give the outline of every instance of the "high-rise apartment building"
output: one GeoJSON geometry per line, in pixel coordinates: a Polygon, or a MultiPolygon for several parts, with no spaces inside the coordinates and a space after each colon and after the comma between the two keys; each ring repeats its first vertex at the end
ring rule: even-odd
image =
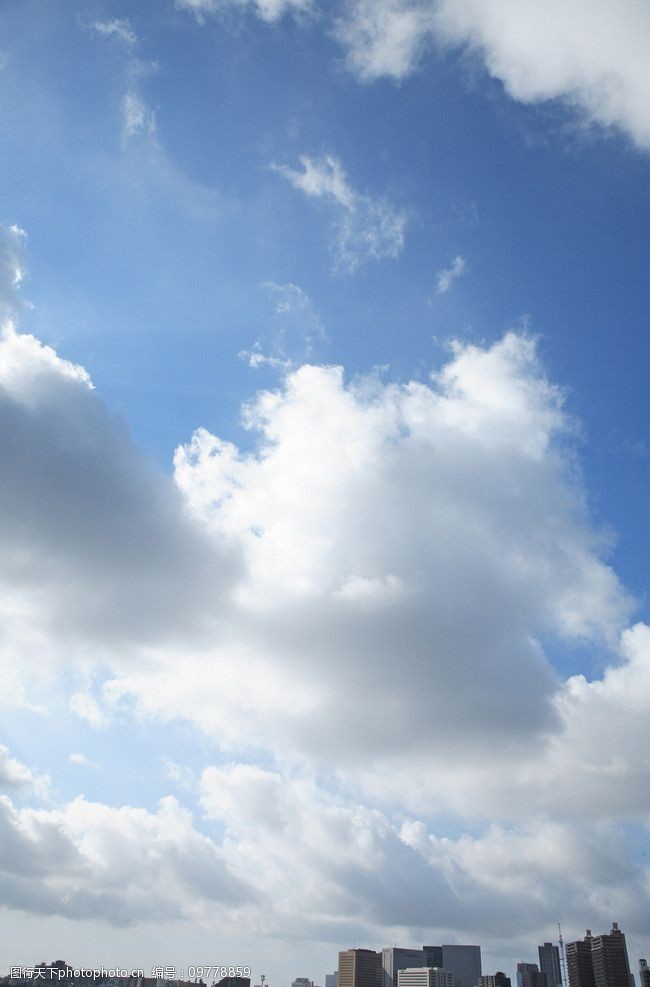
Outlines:
{"type": "Polygon", "coordinates": [[[516,969],[517,983],[517,987],[553,987],[553,985],[548,985],[546,977],[540,970],[536,963],[519,962],[516,969]]]}
{"type": "Polygon", "coordinates": [[[470,945],[444,945],[440,946],[424,946],[423,949],[426,955],[426,966],[441,968],[454,974],[456,979],[457,987],[476,987],[482,972],[480,946],[470,945]]]}
{"type": "Polygon", "coordinates": [[[545,974],[548,987],[562,987],[562,979],[559,950],[558,946],[546,941],[543,945],[538,946],[539,964],[540,973],[545,974]]]}
{"type": "Polygon", "coordinates": [[[398,971],[396,987],[456,987],[456,981],[453,974],[443,969],[434,967],[419,967],[402,969],[398,971]]]}
{"type": "Polygon", "coordinates": [[[592,935],[591,930],[587,930],[584,939],[566,944],[565,951],[569,987],[596,987],[591,948],[592,935]]]}
{"type": "Polygon", "coordinates": [[[635,983],[633,975],[630,971],[625,936],[614,922],[610,933],[592,936],[590,929],[583,940],[566,944],[566,955],[569,980],[569,987],[634,987],[635,983]]]}
{"type": "Polygon", "coordinates": [[[591,944],[591,951],[596,987],[634,987],[635,981],[630,969],[625,937],[617,923],[613,923],[611,932],[592,937],[591,944]]]}
{"type": "Polygon", "coordinates": [[[424,968],[427,964],[425,950],[400,947],[387,947],[382,950],[382,987],[398,987],[398,971],[409,968],[424,968]]]}
{"type": "Polygon", "coordinates": [[[339,952],[338,987],[381,987],[382,977],[382,954],[368,949],[351,949],[339,952]]]}

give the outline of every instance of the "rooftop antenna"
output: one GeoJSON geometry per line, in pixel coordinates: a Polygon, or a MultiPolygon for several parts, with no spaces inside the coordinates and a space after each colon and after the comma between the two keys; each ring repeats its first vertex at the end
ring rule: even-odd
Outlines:
{"type": "Polygon", "coordinates": [[[564,987],[568,987],[566,966],[564,944],[560,922],[558,920],[559,944],[561,975],[564,987]]]}

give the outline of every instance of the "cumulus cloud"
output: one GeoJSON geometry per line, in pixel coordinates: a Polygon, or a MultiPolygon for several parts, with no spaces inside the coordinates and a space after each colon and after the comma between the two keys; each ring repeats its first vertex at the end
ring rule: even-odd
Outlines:
{"type": "Polygon", "coordinates": [[[168,635],[174,638],[198,633],[213,604],[217,588],[225,588],[234,559],[231,551],[207,543],[196,522],[191,519],[174,484],[142,461],[123,424],[112,417],[96,396],[85,370],[57,356],[52,349],[7,324],[0,340],[0,449],[4,466],[0,499],[3,533],[0,543],[2,674],[8,701],[17,695],[15,674],[22,669],[23,685],[35,676],[30,672],[37,655],[41,680],[51,661],[98,660],[112,641],[151,643],[168,635]]]}
{"type": "Polygon", "coordinates": [[[260,439],[248,454],[200,429],[175,455],[176,480],[199,521],[216,537],[234,539],[241,548],[244,574],[233,596],[232,624],[221,646],[185,656],[182,682],[175,673],[176,655],[156,665],[156,677],[139,668],[105,686],[109,701],[134,695],[144,710],[191,718],[226,744],[263,746],[289,757],[298,750],[322,764],[363,774],[392,761],[387,787],[399,788],[398,763],[427,763],[422,782],[431,792],[445,790],[450,802],[469,796],[470,786],[459,795],[451,783],[472,765],[472,780],[497,754],[504,764],[525,762],[525,750],[537,758],[544,737],[563,730],[557,699],[562,685],[545,657],[541,639],[588,643],[603,650],[615,644],[632,606],[602,554],[606,546],[591,527],[571,458],[566,454],[573,426],[562,409],[562,394],[540,371],[533,340],[511,333],[490,348],[457,345],[448,363],[426,383],[386,384],[378,376],[347,382],[339,368],[304,366],[288,375],[279,390],[262,392],[246,407],[245,422],[260,439]]]}
{"type": "Polygon", "coordinates": [[[387,814],[316,783],[310,776],[282,777],[279,773],[243,763],[207,768],[200,779],[201,802],[208,816],[225,826],[225,851],[229,864],[276,901],[271,927],[290,921],[295,934],[309,938],[346,928],[375,941],[406,933],[416,942],[435,929],[440,937],[450,933],[499,937],[507,927],[511,939],[539,934],[554,923],[560,904],[564,921],[580,927],[586,911],[604,926],[610,920],[612,907],[630,929],[641,933],[640,902],[649,903],[647,868],[636,868],[620,829],[592,824],[576,827],[538,819],[518,828],[490,825],[480,835],[453,837],[435,835],[424,822],[410,817],[399,823],[387,814]]]}
{"type": "Polygon", "coordinates": [[[293,13],[299,15],[309,13],[312,9],[312,0],[176,0],[176,7],[190,11],[201,21],[206,15],[219,15],[231,12],[253,10],[258,18],[269,23],[274,23],[278,21],[287,13],[293,13]]]}
{"type": "Polygon", "coordinates": [[[551,0],[420,0],[350,0],[337,24],[336,35],[345,48],[349,67],[364,82],[386,77],[401,81],[416,69],[424,53],[432,47],[462,47],[478,53],[492,76],[502,81],[510,96],[527,104],[559,98],[589,121],[607,127],[614,125],[630,135],[640,147],[650,148],[650,116],[646,96],[650,78],[646,41],[650,27],[650,9],[635,0],[551,0]]]}
{"type": "Polygon", "coordinates": [[[8,748],[4,745],[0,743],[0,787],[7,788],[15,788],[30,787],[34,785],[35,778],[32,772],[23,764],[19,761],[11,757],[8,748]]]}
{"type": "Polygon", "coordinates": [[[369,259],[395,258],[402,252],[405,242],[405,233],[408,221],[407,213],[391,204],[387,199],[357,192],[350,184],[340,161],[329,155],[318,160],[305,155],[300,157],[301,170],[275,164],[272,169],[287,179],[292,186],[311,198],[318,198],[330,203],[336,213],[331,248],[338,268],[352,272],[369,259]]]}
{"type": "Polygon", "coordinates": [[[466,271],[466,260],[458,254],[453,260],[449,267],[438,272],[436,279],[437,294],[442,294],[446,293],[457,279],[466,271]]]}
{"type": "MultiPolygon", "coordinates": [[[[213,900],[260,920],[249,887],[254,879],[264,902],[277,887],[275,922],[295,917],[297,934],[341,937],[341,929],[359,928],[436,927],[445,919],[457,929],[492,929],[495,900],[518,929],[525,899],[541,929],[558,901],[584,901],[587,850],[600,869],[591,898],[596,916],[613,900],[621,917],[646,893],[633,871],[620,820],[644,825],[650,817],[650,729],[643,701],[650,684],[650,630],[641,625],[625,631],[633,605],[606,559],[610,546],[591,521],[575,459],[574,424],[565,409],[563,392],[545,376],[532,338],[512,332],[491,345],[457,344],[426,380],[391,383],[377,373],[348,380],[340,367],[304,365],[288,371],[275,389],[259,391],[244,408],[247,451],[200,428],[175,455],[175,482],[144,463],[124,428],[103,406],[85,370],[8,324],[0,344],[0,445],[4,468],[0,497],[1,681],[14,698],[13,674],[21,676],[24,702],[40,698],[49,667],[71,686],[70,709],[98,726],[113,706],[162,719],[189,720],[238,760],[263,750],[266,765],[213,765],[200,778],[202,807],[228,834],[222,847],[202,836],[173,799],[155,813],[76,802],[44,813],[2,802],[1,899],[12,907],[75,917],[87,912],[113,922],[181,916],[208,922],[213,900]],[[605,670],[602,676],[560,678],[545,653],[579,643],[605,670]],[[447,811],[473,819],[472,836],[442,833],[430,819],[447,811]],[[510,875],[500,866],[508,854],[529,861],[510,875]],[[554,869],[556,848],[567,847],[562,880],[554,869]],[[173,902],[161,889],[171,885],[182,889],[173,902]],[[570,797],[560,781],[570,772],[570,797]]],[[[272,286],[279,319],[305,307],[297,286],[272,286]]],[[[28,771],[2,752],[6,783],[28,785],[28,771]]],[[[168,768],[174,784],[192,788],[193,774],[178,764],[168,768]]],[[[332,173],[330,195],[345,200],[349,187],[332,173]]]]}
{"type": "Polygon", "coordinates": [[[0,797],[0,899],[6,907],[47,915],[59,915],[74,919],[101,918],[114,925],[127,926],[142,920],[166,921],[174,918],[217,922],[225,907],[229,912],[255,897],[255,892],[229,871],[221,850],[211,840],[194,830],[191,815],[170,796],[163,799],[157,812],[126,806],[115,808],[78,798],[60,808],[50,810],[18,809],[7,796],[0,797]]]}

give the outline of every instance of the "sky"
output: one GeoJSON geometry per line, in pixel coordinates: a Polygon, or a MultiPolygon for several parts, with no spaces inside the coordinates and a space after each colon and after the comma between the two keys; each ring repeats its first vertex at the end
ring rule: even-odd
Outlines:
{"type": "Polygon", "coordinates": [[[86,966],[247,965],[279,987],[302,975],[321,985],[343,947],[480,942],[486,973],[537,959],[536,947],[562,927],[567,940],[620,923],[627,936],[632,967],[647,953],[650,898],[650,532],[645,511],[650,465],[648,362],[650,178],[650,8],[641,0],[6,0],[0,6],[0,420],[0,969],[60,958],[86,966]]]}

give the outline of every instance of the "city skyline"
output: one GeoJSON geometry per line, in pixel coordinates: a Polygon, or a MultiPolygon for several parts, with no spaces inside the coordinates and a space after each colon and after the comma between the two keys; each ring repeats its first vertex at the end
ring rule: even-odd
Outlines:
{"type": "MultiPolygon", "coordinates": [[[[397,987],[460,987],[474,978],[474,987],[510,987],[511,979],[502,970],[486,975],[482,970],[480,945],[453,944],[445,946],[401,947],[393,946],[376,949],[355,946],[339,952],[338,970],[321,978],[324,987],[377,987],[394,982],[397,987]]],[[[589,928],[583,938],[565,943],[558,923],[559,944],[546,941],[538,946],[539,964],[523,961],[517,961],[516,980],[518,987],[546,987],[553,983],[561,987],[635,987],[636,981],[628,955],[624,931],[613,921],[611,932],[594,935],[589,928]],[[565,963],[565,945],[571,960],[565,963]]],[[[3,982],[10,983],[47,981],[77,984],[88,980],[116,987],[186,987],[193,982],[212,987],[249,987],[259,978],[261,987],[269,981],[266,973],[256,977],[250,967],[191,967],[185,970],[159,966],[146,973],[142,968],[135,970],[76,969],[65,961],[58,960],[49,964],[43,962],[28,968],[13,967],[3,982]]],[[[639,987],[645,987],[649,975],[647,960],[638,958],[639,987]]],[[[317,987],[318,981],[304,976],[294,976],[290,987],[317,987]]]]}

